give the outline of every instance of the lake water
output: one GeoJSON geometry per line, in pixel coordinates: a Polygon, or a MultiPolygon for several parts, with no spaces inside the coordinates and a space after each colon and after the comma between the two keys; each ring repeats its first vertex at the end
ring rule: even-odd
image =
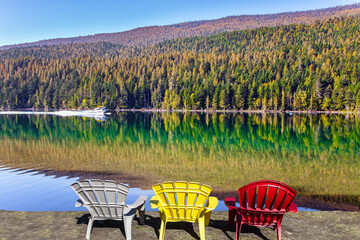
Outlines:
{"type": "MultiPolygon", "coordinates": [[[[0,168],[0,197],[0,209],[16,211],[86,211],[86,208],[74,206],[78,198],[77,194],[72,189],[70,185],[80,178],[74,177],[56,176],[54,172],[47,173],[31,170],[17,170],[6,168],[0,168]]],[[[143,190],[139,188],[130,188],[127,197],[126,203],[131,204],[141,195],[145,195],[151,198],[154,194],[152,190],[143,190]]],[[[146,210],[151,210],[148,200],[146,206],[146,210]]],[[[220,208],[226,207],[223,203],[220,208]]]]}
{"type": "MultiPolygon", "coordinates": [[[[99,120],[79,117],[62,117],[51,115],[0,115],[0,209],[34,211],[52,211],[84,210],[73,207],[77,197],[69,185],[80,178],[94,178],[111,179],[129,184],[131,188],[127,202],[131,203],[140,195],[152,196],[151,186],[156,183],[168,180],[181,180],[205,183],[213,187],[213,194],[221,200],[225,197],[235,196],[238,188],[253,181],[264,179],[272,179],[284,182],[291,186],[298,192],[296,203],[302,207],[318,209],[338,209],[357,210],[360,196],[360,126],[359,117],[354,115],[296,114],[196,113],[177,113],[119,112],[106,119],[99,120]]],[[[221,201],[217,210],[227,210],[221,201]]]]}

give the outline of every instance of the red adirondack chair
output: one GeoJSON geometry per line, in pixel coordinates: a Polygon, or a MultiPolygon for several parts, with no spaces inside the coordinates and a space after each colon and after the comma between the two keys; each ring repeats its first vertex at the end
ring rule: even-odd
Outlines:
{"type": "Polygon", "coordinates": [[[233,226],[235,215],[236,217],[236,240],[240,240],[241,225],[246,224],[252,226],[263,226],[268,227],[273,226],[277,233],[278,240],[281,240],[281,222],[285,212],[291,211],[292,212],[297,212],[297,207],[293,200],[296,195],[296,191],[287,185],[278,181],[268,180],[262,180],[245,185],[238,190],[240,207],[236,207],[235,198],[225,198],[225,203],[229,210],[229,226],[233,226]]]}

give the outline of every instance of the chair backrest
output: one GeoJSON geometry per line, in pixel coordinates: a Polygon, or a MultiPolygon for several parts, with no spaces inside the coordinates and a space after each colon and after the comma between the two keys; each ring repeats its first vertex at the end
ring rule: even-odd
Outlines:
{"type": "Polygon", "coordinates": [[[244,209],[255,210],[268,210],[275,211],[286,212],[295,197],[297,192],[289,186],[283,183],[277,181],[269,180],[264,180],[251,183],[242,187],[238,190],[239,196],[240,207],[244,209]]]}
{"type": "Polygon", "coordinates": [[[296,191],[287,185],[278,181],[268,180],[262,180],[245,185],[238,190],[239,196],[241,219],[241,221],[249,225],[260,226],[272,226],[279,222],[281,222],[284,214],[288,209],[296,195],[296,191]]]}
{"type": "Polygon", "coordinates": [[[157,184],[152,187],[155,193],[159,198],[161,202],[163,209],[168,220],[191,221],[195,221],[199,216],[204,207],[209,196],[211,192],[211,187],[204,184],[202,185],[198,183],[194,182],[188,182],[179,181],[175,182],[165,182],[161,184],[157,184]]]}
{"type": "Polygon", "coordinates": [[[122,219],[123,215],[123,211],[129,189],[127,185],[121,183],[117,183],[113,181],[105,181],[94,179],[90,180],[80,180],[72,184],[71,186],[78,195],[84,204],[84,205],[89,211],[91,215],[99,219],[122,219]]]}

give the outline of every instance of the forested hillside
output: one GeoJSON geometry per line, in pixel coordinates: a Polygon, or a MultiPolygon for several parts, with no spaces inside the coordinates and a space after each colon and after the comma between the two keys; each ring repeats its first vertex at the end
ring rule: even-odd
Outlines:
{"type": "Polygon", "coordinates": [[[329,18],[338,17],[346,17],[360,14],[360,3],[356,4],[334,7],[330,8],[306,11],[281,13],[277,14],[255,15],[232,16],[214,20],[208,20],[187,22],[164,26],[155,26],[143,27],[127,31],[114,33],[105,33],[93,35],[67,38],[60,38],[40,41],[36,42],[5,46],[0,47],[0,49],[9,49],[15,47],[44,46],[59,45],[81,43],[95,43],[104,41],[107,42],[127,46],[144,47],[148,47],[160,42],[173,39],[196,36],[208,36],[224,32],[229,32],[237,30],[255,29],[261,27],[269,27],[293,24],[311,24],[317,21],[323,21],[329,18]]]}
{"type": "Polygon", "coordinates": [[[107,43],[87,44],[73,44],[49,47],[14,49],[7,51],[0,51],[0,106],[12,108],[25,107],[54,108],[88,108],[104,105],[110,108],[153,108],[176,109],[241,109],[264,110],[345,110],[360,111],[360,17],[341,17],[315,23],[311,25],[291,25],[230,32],[206,37],[193,37],[166,41],[147,48],[126,47],[107,43]]]}

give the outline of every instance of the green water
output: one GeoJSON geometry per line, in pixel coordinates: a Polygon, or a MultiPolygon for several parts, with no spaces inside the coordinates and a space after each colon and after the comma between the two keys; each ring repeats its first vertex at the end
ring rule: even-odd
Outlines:
{"type": "Polygon", "coordinates": [[[50,115],[0,115],[0,164],[17,168],[35,168],[99,174],[115,176],[119,179],[132,179],[138,187],[149,188],[158,181],[171,180],[197,181],[211,185],[218,194],[234,192],[243,185],[260,179],[272,179],[285,182],[297,190],[299,196],[339,205],[346,204],[354,206],[359,205],[360,187],[360,119],[355,115],[298,114],[290,115],[286,114],[204,113],[168,113],[121,112],[115,113],[106,121],[77,117],[64,118],[50,115]]]}

